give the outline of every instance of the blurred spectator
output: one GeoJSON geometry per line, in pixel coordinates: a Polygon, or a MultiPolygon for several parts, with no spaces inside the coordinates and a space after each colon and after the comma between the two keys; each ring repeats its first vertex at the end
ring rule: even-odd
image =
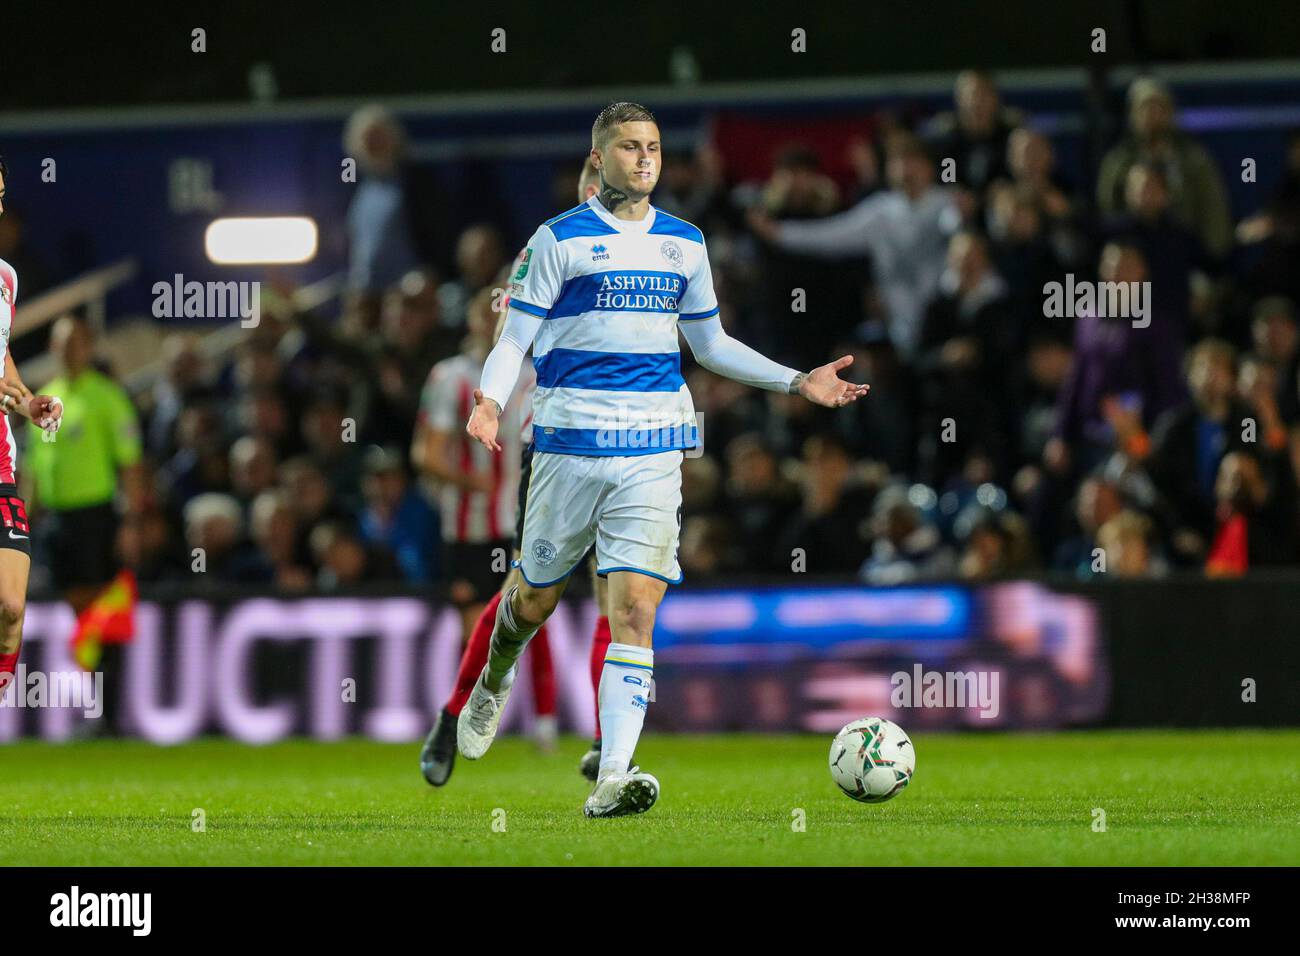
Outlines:
{"type": "Polygon", "coordinates": [[[1215,487],[1217,506],[1217,530],[1206,561],[1206,572],[1212,576],[1240,576],[1252,568],[1294,562],[1297,556],[1295,538],[1294,482],[1279,481],[1277,476],[1270,482],[1256,455],[1246,451],[1233,451],[1226,455],[1220,464],[1215,487]]]}
{"type": "Polygon", "coordinates": [[[1016,411],[1012,425],[1015,430],[1012,449],[1018,462],[1035,462],[1041,460],[1055,425],[1056,398],[1069,376],[1073,356],[1068,344],[1049,334],[1041,333],[1030,338],[1024,360],[1011,371],[1009,406],[1016,411]]]}
{"type": "Polygon", "coordinates": [[[1141,161],[1130,167],[1125,182],[1125,211],[1108,219],[1106,231],[1111,237],[1137,245],[1142,250],[1149,268],[1153,300],[1161,302],[1168,314],[1188,330],[1191,319],[1191,278],[1194,270],[1208,268],[1208,263],[1200,241],[1195,233],[1172,216],[1167,176],[1163,165],[1150,161],[1141,161]]]}
{"type": "Polygon", "coordinates": [[[1095,473],[1085,478],[1079,487],[1075,500],[1074,516],[1078,526],[1078,534],[1069,538],[1058,547],[1052,561],[1052,569],[1069,572],[1079,579],[1086,580],[1093,575],[1096,558],[1093,552],[1099,543],[1098,538],[1100,528],[1123,511],[1124,504],[1118,484],[1103,474],[1095,473]]]}
{"type": "Polygon", "coordinates": [[[1300,270],[1295,269],[1295,263],[1300,260],[1300,128],[1289,133],[1286,141],[1282,177],[1262,211],[1242,221],[1237,228],[1237,240],[1243,244],[1260,246],[1258,259],[1243,277],[1246,285],[1257,294],[1276,294],[1286,296],[1293,302],[1300,301],[1300,270]]]}
{"type": "Polygon", "coordinates": [[[406,441],[418,407],[419,391],[429,368],[438,361],[454,353],[463,330],[455,331],[442,324],[437,282],[428,273],[417,271],[408,274],[386,294],[382,319],[382,343],[379,387],[384,405],[411,417],[401,440],[406,441]],[[391,380],[385,377],[383,362],[389,358],[393,360],[396,376],[391,380]]]}
{"type": "Polygon", "coordinates": [[[378,294],[420,265],[442,265],[445,259],[437,233],[446,231],[446,220],[439,198],[428,182],[408,162],[406,131],[391,112],[379,105],[369,105],[352,114],[343,133],[343,152],[356,161],[357,187],[347,211],[348,259],[347,287],[368,300],[371,310],[377,310],[378,294]]]}
{"type": "Polygon", "coordinates": [[[410,206],[403,178],[406,144],[404,130],[393,115],[380,106],[367,106],[350,116],[344,135],[344,152],[357,163],[358,183],[348,210],[347,222],[350,251],[348,282],[350,289],[375,301],[385,288],[422,263],[414,232],[415,212],[410,206]]]}
{"type": "Polygon", "coordinates": [[[1097,531],[1097,541],[1105,556],[1105,573],[1120,578],[1143,578],[1157,576],[1163,573],[1163,565],[1152,555],[1152,523],[1145,515],[1129,510],[1125,510],[1107,520],[1097,531]]]}
{"type": "Polygon", "coordinates": [[[721,518],[709,515],[695,515],[685,519],[681,534],[680,563],[684,573],[695,579],[703,581],[715,580],[734,570],[733,554],[734,540],[727,522],[721,518]]]}
{"type": "Polygon", "coordinates": [[[682,506],[684,512],[695,513],[715,510],[719,507],[722,488],[721,470],[717,462],[712,456],[704,454],[685,458],[682,465],[682,506]]]}
{"type": "Polygon", "coordinates": [[[908,490],[901,486],[892,486],[881,491],[874,503],[871,519],[871,530],[874,540],[870,556],[862,565],[859,573],[863,580],[873,585],[892,585],[914,581],[942,579],[953,575],[956,569],[952,551],[944,542],[937,529],[925,521],[918,507],[909,499],[908,490]]]}
{"type": "Polygon", "coordinates": [[[1009,309],[1006,284],[993,269],[985,241],[973,232],[959,232],[950,241],[946,268],[940,279],[938,296],[926,307],[916,367],[924,378],[922,435],[928,436],[922,448],[921,479],[940,486],[975,448],[1005,465],[1004,442],[1010,412],[1004,412],[997,399],[1006,392],[999,387],[1007,366],[1016,364],[1023,337],[1009,309]],[[944,419],[962,422],[953,439],[935,440],[944,430],[944,419]]]}
{"type": "Polygon", "coordinates": [[[791,556],[778,547],[781,530],[788,517],[799,505],[799,489],[781,474],[779,461],[758,433],[748,433],[735,438],[726,448],[727,471],[730,476],[723,499],[735,530],[737,544],[746,558],[745,565],[753,570],[775,573],[789,571],[791,556]]]}
{"type": "Polygon", "coordinates": [[[175,434],[177,423],[184,406],[198,399],[208,386],[204,378],[204,364],[197,345],[197,337],[190,333],[172,333],[163,340],[162,353],[163,373],[154,384],[151,394],[151,411],[148,421],[146,446],[150,453],[159,458],[168,457],[175,451],[175,434]]]}
{"type": "MultiPolygon", "coordinates": [[[[1044,452],[1049,469],[1062,474],[1073,465],[1088,471],[1125,438],[1140,438],[1162,412],[1179,404],[1184,394],[1179,374],[1182,352],[1180,327],[1148,296],[1147,326],[1135,326],[1132,317],[1099,317],[1097,309],[1077,319],[1074,349],[1074,364],[1059,397],[1056,429],[1044,452]]],[[[1103,283],[1142,283],[1148,275],[1145,259],[1138,247],[1111,242],[1103,249],[1099,275],[1103,283]]]]}
{"type": "Polygon", "coordinates": [[[1272,296],[1259,301],[1253,310],[1251,332],[1255,355],[1272,365],[1277,371],[1275,396],[1282,417],[1290,424],[1300,419],[1300,331],[1294,306],[1290,300],[1280,296],[1272,296]]]}
{"type": "Polygon", "coordinates": [[[775,218],[818,218],[830,215],[840,208],[840,192],[834,181],[822,171],[820,158],[812,149],[796,145],[783,149],[774,160],[773,174],[765,186],[760,197],[761,207],[766,214],[775,218]]]}
{"type": "Polygon", "coordinates": [[[349,509],[360,502],[361,464],[356,442],[356,422],[348,414],[346,403],[339,392],[330,388],[322,388],[316,392],[302,413],[301,432],[306,454],[323,473],[328,474],[334,492],[349,509]]]}
{"type": "Polygon", "coordinates": [[[317,586],[326,591],[358,588],[368,584],[393,583],[402,580],[390,556],[379,550],[367,548],[359,537],[343,522],[326,522],[313,529],[310,536],[310,544],[315,561],[320,569],[316,579],[317,586]]]}
{"type": "Polygon", "coordinates": [[[244,435],[231,446],[229,457],[229,468],[232,492],[247,507],[257,495],[272,488],[276,481],[278,463],[273,445],[267,439],[244,435]]]}
{"type": "Polygon", "coordinates": [[[183,514],[186,543],[194,559],[200,562],[194,569],[202,573],[194,574],[195,585],[201,587],[217,587],[226,582],[245,584],[266,583],[269,579],[269,569],[256,552],[244,540],[245,523],[239,502],[231,495],[213,492],[196,495],[185,506],[183,514]]]}
{"type": "Polygon", "coordinates": [[[479,224],[466,229],[459,237],[456,247],[457,278],[442,284],[438,289],[439,306],[443,323],[453,330],[464,330],[469,302],[482,290],[489,287],[507,262],[505,250],[498,232],[491,225],[479,224]]]}
{"type": "MultiPolygon", "coordinates": [[[[669,151],[664,155],[662,172],[654,198],[656,206],[699,226],[709,235],[725,216],[721,158],[715,148],[706,145],[694,154],[681,151],[669,151]]],[[[566,185],[566,193],[572,187],[566,185]]]]}
{"type": "Polygon", "coordinates": [[[175,538],[163,512],[156,508],[147,508],[136,515],[123,517],[118,537],[118,544],[124,564],[133,570],[140,584],[187,580],[192,572],[188,555],[175,538]]]}
{"type": "Polygon", "coordinates": [[[1129,130],[1126,136],[1104,156],[1098,176],[1097,199],[1102,213],[1112,216],[1124,210],[1128,173],[1138,163],[1151,163],[1163,169],[1169,187],[1171,208],[1175,216],[1192,229],[1212,256],[1223,257],[1229,250],[1233,235],[1232,222],[1220,172],[1207,150],[1177,127],[1173,96],[1163,84],[1149,77],[1139,77],[1130,87],[1128,95],[1129,111],[1129,130]]]}
{"type": "Polygon", "coordinates": [[[228,458],[224,448],[220,417],[214,405],[207,402],[186,407],[181,413],[176,430],[176,452],[158,469],[157,484],[174,516],[190,498],[206,491],[223,491],[229,488],[228,458]]]}
{"type": "MultiPolygon", "coordinates": [[[[860,322],[860,288],[866,273],[860,261],[845,263],[843,256],[862,258],[868,251],[860,248],[841,251],[840,260],[828,262],[820,250],[767,245],[761,251],[761,262],[753,281],[761,290],[758,313],[752,325],[754,346],[800,365],[822,364],[830,344],[860,322]],[[819,317],[816,323],[800,321],[798,307],[819,317]],[[796,303],[794,290],[800,290],[801,302],[796,303]]],[[[838,187],[822,168],[820,157],[808,147],[794,145],[784,148],[776,157],[772,174],[757,199],[756,221],[766,224],[774,221],[792,225],[821,220],[841,207],[838,187]]],[[[725,276],[725,264],[719,271],[725,276]]]]}
{"type": "Polygon", "coordinates": [[[307,457],[298,457],[284,462],[280,468],[280,483],[287,493],[296,521],[296,532],[295,553],[302,564],[311,565],[313,560],[310,538],[312,530],[319,524],[344,518],[345,514],[332,497],[330,485],[321,470],[307,457]]]}
{"type": "Polygon", "coordinates": [[[862,562],[866,550],[861,535],[860,526],[871,496],[854,474],[852,460],[843,444],[831,434],[813,436],[804,445],[802,476],[803,495],[802,508],[787,520],[780,549],[787,561],[793,561],[796,550],[805,556],[807,570],[812,574],[851,573],[862,562]]]}
{"type": "Polygon", "coordinates": [[[438,516],[417,489],[411,486],[400,456],[396,451],[375,446],[367,451],[364,466],[364,491],[365,507],[361,514],[359,527],[362,540],[371,547],[382,548],[394,555],[403,577],[408,583],[427,584],[437,579],[440,559],[437,546],[439,537],[438,516]]]}
{"type": "Polygon", "coordinates": [[[935,117],[925,131],[934,155],[943,159],[956,159],[957,182],[970,188],[981,190],[994,180],[1007,174],[1006,162],[1008,138],[1024,119],[1019,112],[1002,105],[999,93],[991,75],[981,70],[963,70],[957,77],[954,90],[955,110],[935,117]]]}
{"type": "Polygon", "coordinates": [[[260,493],[253,502],[251,510],[251,532],[262,562],[269,571],[270,579],[277,589],[291,591],[307,589],[312,583],[312,573],[301,563],[298,545],[298,518],[289,495],[284,489],[277,488],[260,493]]]}
{"type": "MultiPolygon", "coordinates": [[[[282,458],[298,453],[302,447],[301,437],[292,429],[291,415],[285,401],[276,389],[269,387],[256,387],[239,396],[235,409],[235,432],[267,440],[276,450],[278,456],[282,458]]],[[[205,422],[201,425],[204,431],[198,436],[190,435],[188,442],[192,444],[200,437],[206,438],[211,434],[205,430],[210,427],[220,428],[214,413],[213,423],[205,422]]],[[[177,431],[179,436],[186,433],[185,418],[193,409],[188,406],[183,413],[177,431]]],[[[180,444],[185,445],[187,440],[181,439],[180,444]]]]}
{"type": "Polygon", "coordinates": [[[776,223],[760,212],[750,216],[751,227],[760,236],[783,250],[832,258],[870,254],[890,336],[901,355],[911,359],[918,348],[924,308],[937,289],[945,263],[948,236],[960,226],[963,214],[956,191],[936,186],[933,161],[920,141],[902,134],[888,144],[887,173],[890,189],[870,196],[844,213],[817,221],[776,223]]]}
{"type": "Polygon", "coordinates": [[[1235,352],[1229,344],[1209,338],[1197,344],[1189,354],[1186,376],[1190,400],[1160,416],[1153,430],[1149,472],[1173,510],[1181,533],[1194,535],[1178,550],[1203,553],[1215,523],[1216,484],[1222,458],[1229,452],[1243,447],[1242,428],[1251,411],[1235,397],[1235,352]]]}
{"type": "MultiPolygon", "coordinates": [[[[1044,284],[1062,280],[1067,270],[1067,260],[1059,253],[1047,228],[1047,221],[1039,199],[1030,187],[1000,182],[990,188],[986,219],[991,251],[996,270],[1008,285],[1008,295],[1013,312],[1028,319],[1041,317],[1044,284]]],[[[1058,334],[1069,335],[1070,325],[1053,319],[1058,334]]],[[[1071,254],[1078,251],[1071,246],[1071,254]]]]}
{"type": "Polygon", "coordinates": [[[957,564],[957,575],[966,581],[987,581],[1033,571],[1032,547],[1027,526],[1024,520],[1013,512],[980,508],[958,533],[964,547],[957,564]]]}
{"type": "Polygon", "coordinates": [[[918,366],[923,373],[947,368],[988,368],[998,359],[1004,360],[1020,346],[1018,330],[1011,327],[1006,302],[1007,285],[993,268],[986,241],[974,232],[965,231],[955,234],[949,242],[946,267],[940,278],[938,294],[927,306],[919,344],[918,366]]]}
{"type": "Polygon", "coordinates": [[[1069,187],[1061,177],[1057,168],[1055,151],[1050,139],[1042,133],[1026,127],[1020,127],[1011,132],[1007,139],[1007,171],[1012,184],[1020,188],[1025,194],[1034,198],[1045,215],[1054,220],[1069,220],[1076,211],[1069,187]]]}

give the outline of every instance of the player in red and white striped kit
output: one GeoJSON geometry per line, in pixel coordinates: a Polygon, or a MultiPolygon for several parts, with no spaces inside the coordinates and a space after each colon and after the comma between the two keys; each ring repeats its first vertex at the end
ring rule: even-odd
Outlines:
{"type": "MultiPolygon", "coordinates": [[[[494,290],[486,289],[472,299],[467,314],[469,333],[460,354],[435,365],[423,393],[411,457],[423,473],[439,482],[438,497],[450,598],[461,611],[466,657],[477,658],[475,637],[486,614],[489,634],[500,594],[500,575],[509,571],[521,480],[520,462],[528,441],[520,427],[505,430],[502,440],[510,447],[505,455],[483,454],[487,449],[473,447],[458,418],[466,408],[471,408],[484,357],[492,345],[498,312],[493,308],[494,290]]],[[[555,683],[546,638],[530,653],[537,714],[537,739],[544,748],[553,746],[555,738],[555,683]]],[[[531,419],[532,378],[526,375],[521,378],[505,412],[509,420],[531,419]]],[[[459,682],[444,711],[451,714],[453,752],[455,721],[477,674],[462,693],[459,682]]],[[[429,781],[439,786],[447,778],[437,773],[429,781]]]]}
{"type": "MultiPolygon", "coordinates": [[[[17,299],[18,280],[16,269],[0,259],[0,347],[4,374],[0,382],[0,700],[13,679],[20,653],[26,594],[31,562],[30,531],[24,500],[19,496],[16,481],[17,453],[12,416],[16,413],[33,420],[51,437],[60,428],[63,410],[61,401],[56,397],[33,394],[22,382],[9,349],[9,345],[17,299]]],[[[0,212],[2,216],[8,170],[0,158],[0,212]]]]}
{"type": "MultiPolygon", "coordinates": [[[[463,653],[453,694],[434,724],[421,750],[421,767],[427,782],[440,787],[449,779],[457,752],[456,739],[457,720],[486,661],[498,604],[518,570],[512,570],[476,622],[463,653]]],[[[532,395],[536,378],[531,368],[525,368],[520,381],[528,387],[522,406],[523,418],[520,436],[523,446],[513,557],[517,558],[527,500],[527,486],[531,463],[532,395]]],[[[598,686],[606,652],[611,636],[608,616],[605,579],[596,576],[594,558],[589,561],[598,612],[590,658],[590,668],[593,690],[598,686]]],[[[538,672],[543,660],[549,671],[549,651],[544,628],[536,636],[543,639],[540,648],[535,637],[529,650],[533,657],[533,681],[535,690],[539,685],[538,672]]],[[[589,779],[594,780],[599,761],[600,749],[599,713],[596,709],[597,734],[592,748],[583,757],[579,770],[589,779]]],[[[599,175],[589,161],[584,166],[579,182],[579,200],[586,201],[599,189],[599,175]]],[[[521,250],[508,274],[514,276],[522,263],[526,250],[521,250]]],[[[550,691],[551,714],[554,702],[554,678],[550,675],[546,684],[550,691]]],[[[508,306],[508,294],[497,307],[502,320],[508,306]]],[[[501,458],[511,455],[508,448],[501,458]]],[[[543,713],[539,700],[538,713],[543,713]]]]}

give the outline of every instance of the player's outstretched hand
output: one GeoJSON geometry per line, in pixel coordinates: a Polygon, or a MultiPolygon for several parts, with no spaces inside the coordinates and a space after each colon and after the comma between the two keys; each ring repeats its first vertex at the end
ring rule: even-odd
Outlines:
{"type": "Polygon", "coordinates": [[[63,413],[63,403],[57,396],[41,395],[32,395],[28,401],[28,409],[31,420],[39,427],[50,433],[55,433],[60,429],[63,413]]]}
{"type": "Polygon", "coordinates": [[[866,384],[857,384],[845,381],[838,376],[838,372],[848,367],[854,361],[851,355],[845,355],[831,363],[817,368],[807,374],[799,386],[798,392],[813,403],[834,408],[842,407],[866,395],[871,387],[866,384]]]}
{"type": "Polygon", "coordinates": [[[484,396],[480,389],[475,389],[473,395],[475,404],[466,428],[468,434],[489,449],[495,451],[502,451],[497,439],[500,409],[495,401],[484,396]]]}

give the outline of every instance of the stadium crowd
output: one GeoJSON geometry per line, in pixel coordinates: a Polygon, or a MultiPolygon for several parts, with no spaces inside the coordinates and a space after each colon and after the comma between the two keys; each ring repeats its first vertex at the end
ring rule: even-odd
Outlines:
{"type": "MultiPolygon", "coordinates": [[[[1059,572],[1081,578],[1155,576],[1181,569],[1225,575],[1300,560],[1300,323],[1300,134],[1290,136],[1283,182],[1261,212],[1234,223],[1220,168],[1195,137],[1181,130],[1170,91],[1144,77],[1129,89],[1126,129],[1102,160],[1095,183],[1068,182],[1059,171],[1053,142],[1003,101],[992,78],[972,70],[957,77],[953,110],[910,125],[884,114],[849,154],[855,180],[848,188],[825,171],[825,157],[806,144],[784,143],[765,182],[737,181],[716,147],[667,155],[655,204],[702,227],[708,242],[724,323],[733,334],[783,363],[806,369],[847,352],[856,358],[849,375],[873,384],[870,398],[833,413],[781,394],[754,391],[693,367],[684,349],[684,370],[701,419],[703,454],[685,460],[681,561],[688,581],[790,573],[853,575],[873,583],[1059,572]],[[1147,319],[1048,314],[1044,284],[1075,282],[1151,282],[1147,319]]],[[[400,126],[380,109],[355,115],[346,136],[363,174],[346,223],[351,252],[347,306],[339,322],[295,309],[278,295],[230,359],[213,368],[186,333],[165,340],[166,373],[139,399],[151,492],[121,528],[123,555],[142,580],[339,588],[390,581],[449,588],[457,577],[440,542],[466,533],[408,453],[433,367],[457,356],[480,364],[491,343],[492,289],[503,287],[519,240],[481,223],[449,238],[408,174],[400,126]],[[191,574],[192,548],[205,549],[207,574],[191,574]]],[[[463,498],[503,495],[500,475],[464,473],[457,481],[463,498]]],[[[556,212],[572,205],[578,164],[560,176],[556,212]]],[[[461,462],[463,430],[446,447],[461,462]]]]}

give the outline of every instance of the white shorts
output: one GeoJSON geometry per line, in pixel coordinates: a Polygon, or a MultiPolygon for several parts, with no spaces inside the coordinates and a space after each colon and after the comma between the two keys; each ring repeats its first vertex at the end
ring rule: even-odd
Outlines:
{"type": "Polygon", "coordinates": [[[564,580],[577,566],[595,541],[598,574],[621,570],[641,572],[676,585],[683,579],[677,556],[681,519],[681,450],[634,456],[589,456],[538,452],[533,454],[524,521],[519,565],[526,581],[537,588],[564,580]]]}

